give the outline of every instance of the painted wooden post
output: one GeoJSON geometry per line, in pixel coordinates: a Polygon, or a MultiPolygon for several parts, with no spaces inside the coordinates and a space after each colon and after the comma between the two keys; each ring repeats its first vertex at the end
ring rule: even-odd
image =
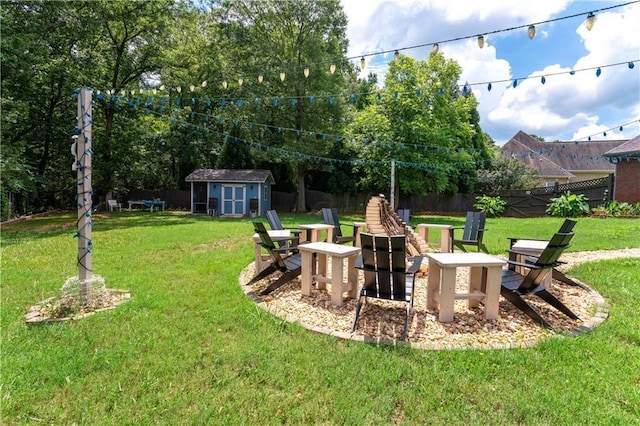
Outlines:
{"type": "Polygon", "coordinates": [[[390,202],[391,206],[394,211],[396,207],[395,204],[395,160],[391,159],[391,180],[390,185],[391,183],[390,194],[390,202]]]}
{"type": "Polygon", "coordinates": [[[92,296],[92,237],[91,233],[92,191],[91,175],[92,171],[91,159],[92,155],[92,94],[89,88],[81,88],[78,98],[78,137],[76,141],[77,192],[77,228],[78,248],[77,259],[80,299],[83,304],[88,303],[92,296]]]}

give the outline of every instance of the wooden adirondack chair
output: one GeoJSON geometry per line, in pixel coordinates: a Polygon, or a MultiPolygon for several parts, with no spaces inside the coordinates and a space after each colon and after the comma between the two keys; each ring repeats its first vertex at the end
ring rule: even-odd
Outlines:
{"type": "Polygon", "coordinates": [[[570,242],[575,233],[555,233],[546,247],[534,263],[524,262],[518,262],[510,259],[506,262],[510,265],[516,265],[526,268],[530,271],[524,276],[512,269],[503,270],[501,286],[501,295],[535,321],[546,327],[551,328],[550,324],[545,320],[537,310],[521,297],[522,295],[533,294],[539,297],[572,319],[580,319],[570,309],[548,291],[543,282],[548,273],[552,273],[553,268],[558,265],[558,259],[564,250],[570,246],[570,242]]]}
{"type": "Polygon", "coordinates": [[[292,240],[293,245],[296,246],[299,244],[299,237],[301,230],[297,228],[285,228],[282,224],[280,220],[276,210],[268,210],[265,214],[268,222],[272,230],[289,230],[294,237],[292,240]]]}
{"type": "Polygon", "coordinates": [[[348,243],[356,244],[355,243],[356,238],[355,233],[355,227],[353,227],[352,235],[343,235],[341,229],[338,213],[336,208],[322,208],[323,220],[325,224],[332,225],[334,226],[333,239],[333,243],[343,244],[348,243]]]}
{"type": "Polygon", "coordinates": [[[411,210],[409,209],[398,209],[397,212],[398,217],[403,221],[405,225],[409,225],[410,223],[411,210]]]}
{"type": "Polygon", "coordinates": [[[481,249],[485,253],[489,252],[482,241],[485,230],[486,232],[485,226],[486,216],[484,212],[467,212],[465,227],[452,227],[450,230],[451,250],[454,251],[454,247],[457,247],[466,252],[465,245],[476,246],[478,253],[481,249]],[[455,231],[459,229],[463,229],[461,238],[455,238],[455,231]]]}
{"type": "Polygon", "coordinates": [[[355,316],[352,327],[351,332],[355,331],[364,298],[370,297],[406,303],[407,307],[404,326],[403,339],[406,339],[410,311],[413,305],[413,293],[415,278],[422,261],[422,256],[415,256],[413,262],[409,269],[406,268],[405,245],[406,245],[405,236],[386,236],[364,233],[360,235],[362,252],[355,267],[364,271],[364,284],[360,292],[356,307],[355,316]]]}
{"type": "Polygon", "coordinates": [[[286,247],[278,248],[269,235],[267,230],[262,222],[253,222],[255,232],[259,235],[262,245],[268,252],[273,262],[263,270],[255,275],[246,285],[250,285],[268,276],[277,271],[283,273],[278,279],[268,285],[260,294],[264,295],[269,293],[290,281],[300,275],[301,271],[301,254],[293,247],[286,247]]]}
{"type": "MultiPolygon", "coordinates": [[[[582,286],[582,284],[578,283],[567,276],[556,268],[553,268],[552,274],[552,278],[570,285],[582,286]]],[[[577,221],[570,219],[565,219],[559,230],[556,232],[561,233],[571,233],[573,229],[577,223],[577,221]]],[[[510,241],[510,250],[518,240],[547,241],[543,239],[528,238],[514,237],[507,237],[510,241]]],[[[532,256],[526,256],[525,258],[527,263],[535,263],[538,257],[532,256]]],[[[559,264],[565,263],[559,260],[558,261],[559,264]]]]}

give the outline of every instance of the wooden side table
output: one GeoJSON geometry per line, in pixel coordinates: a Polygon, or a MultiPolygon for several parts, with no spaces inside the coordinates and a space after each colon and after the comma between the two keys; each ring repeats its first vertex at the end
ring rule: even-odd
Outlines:
{"type": "Polygon", "coordinates": [[[501,281],[501,269],[506,264],[505,260],[483,253],[428,253],[424,255],[429,259],[429,270],[427,286],[427,309],[439,309],[439,322],[452,322],[454,315],[454,299],[467,299],[469,307],[476,307],[481,299],[485,304],[485,319],[497,319],[499,312],[499,304],[501,281]],[[458,267],[469,267],[469,293],[456,293],[456,271],[458,267]],[[482,288],[483,276],[483,270],[486,270],[486,282],[484,292],[482,288]]]}
{"type": "Polygon", "coordinates": [[[307,242],[316,242],[321,241],[320,234],[322,230],[326,230],[327,236],[327,241],[333,241],[333,234],[334,226],[332,225],[326,224],[301,224],[298,226],[301,231],[300,243],[307,242]]]}
{"type": "Polygon", "coordinates": [[[358,276],[354,261],[360,252],[360,248],[338,244],[323,242],[314,242],[299,245],[298,248],[301,254],[302,267],[301,272],[301,294],[310,296],[313,282],[317,282],[318,289],[326,289],[326,283],[331,283],[331,299],[332,303],[339,306],[343,305],[343,293],[347,291],[348,297],[355,298],[357,294],[357,286],[358,276]],[[327,259],[331,257],[331,277],[327,276],[327,259]],[[344,262],[346,258],[348,262],[346,282],[344,278],[344,262]],[[315,253],[317,257],[317,271],[312,259],[315,253]]]}
{"type": "Polygon", "coordinates": [[[441,234],[440,249],[441,253],[446,253],[451,252],[450,231],[452,227],[451,225],[439,224],[418,224],[417,227],[418,233],[423,239],[427,244],[431,244],[428,240],[429,229],[441,229],[441,234]]]}

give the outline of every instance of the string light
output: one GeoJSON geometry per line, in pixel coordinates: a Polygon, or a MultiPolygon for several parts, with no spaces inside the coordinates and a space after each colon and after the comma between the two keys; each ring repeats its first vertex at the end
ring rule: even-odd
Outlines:
{"type": "MultiPolygon", "coordinates": [[[[432,51],[439,52],[439,44],[464,40],[477,37],[478,43],[484,45],[487,35],[516,30],[524,28],[527,29],[528,34],[531,29],[542,24],[552,23],[558,21],[588,15],[587,20],[592,27],[596,18],[595,13],[599,13],[605,11],[623,7],[640,2],[640,0],[634,0],[624,3],[615,5],[593,10],[589,12],[583,12],[542,21],[486,32],[481,36],[475,35],[458,37],[439,41],[435,43],[432,42],[423,44],[404,47],[391,50],[377,52],[360,56],[360,69],[364,71],[365,65],[364,56],[374,56],[381,55],[402,50],[406,50],[419,48],[427,46],[432,46],[432,51]],[[482,43],[480,40],[482,36],[482,43]]],[[[357,56],[338,59],[341,63],[343,61],[347,62],[357,58],[357,56]]],[[[259,82],[262,82],[261,73],[258,77],[259,82]]],[[[311,64],[305,66],[319,65],[323,63],[311,64]]],[[[282,71],[288,71],[286,69],[282,71]]]]}
{"type": "Polygon", "coordinates": [[[284,81],[286,76],[284,71],[281,71],[280,74],[280,80],[283,81],[284,81]]]}
{"type": "Polygon", "coordinates": [[[438,43],[434,43],[432,49],[432,53],[437,54],[439,51],[439,45],[438,43]]]}
{"type": "Polygon", "coordinates": [[[304,69],[303,73],[305,78],[308,78],[309,76],[310,71],[308,66],[307,65],[304,69]]]}
{"type": "Polygon", "coordinates": [[[534,25],[530,25],[527,32],[529,39],[533,39],[535,36],[536,32],[536,28],[534,25]]]}
{"type": "Polygon", "coordinates": [[[394,61],[398,61],[399,59],[399,57],[400,55],[398,50],[396,50],[394,54],[394,61]]]}
{"type": "Polygon", "coordinates": [[[239,78],[238,81],[238,86],[241,87],[242,87],[244,79],[243,81],[243,78],[239,78]]]}
{"type": "Polygon", "coordinates": [[[222,82],[222,86],[225,90],[226,88],[227,90],[228,84],[226,80],[223,80],[222,82]]]}
{"type": "Polygon", "coordinates": [[[334,74],[336,69],[336,65],[332,63],[330,66],[330,73],[333,74],[334,74]]]}
{"type": "Polygon", "coordinates": [[[477,39],[477,43],[480,49],[484,48],[485,40],[483,35],[479,35],[477,39]]]}
{"type": "Polygon", "coordinates": [[[262,83],[263,81],[263,75],[261,74],[259,74],[257,78],[258,82],[258,83],[262,83]]]}
{"type": "Polygon", "coordinates": [[[585,24],[588,31],[590,31],[593,27],[595,23],[596,19],[596,17],[594,13],[590,11],[586,19],[586,24],[585,24]]]}

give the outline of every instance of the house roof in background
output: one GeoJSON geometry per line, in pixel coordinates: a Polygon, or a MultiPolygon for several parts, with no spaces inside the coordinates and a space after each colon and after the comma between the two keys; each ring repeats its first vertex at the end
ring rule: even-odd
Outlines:
{"type": "Polygon", "coordinates": [[[250,169],[198,169],[188,175],[185,179],[186,182],[201,181],[248,182],[262,183],[268,180],[272,184],[276,183],[270,170],[250,169]]]}
{"type": "Polygon", "coordinates": [[[605,156],[610,157],[619,156],[640,157],[640,135],[612,149],[604,154],[605,156]]]}
{"type": "Polygon", "coordinates": [[[556,167],[560,168],[571,174],[576,172],[593,171],[609,171],[614,172],[615,167],[604,154],[624,144],[627,140],[599,141],[567,141],[547,142],[541,141],[519,130],[516,135],[509,140],[502,148],[502,154],[506,157],[517,158],[527,165],[536,168],[542,176],[564,176],[553,171],[556,167]],[[549,165],[548,162],[552,162],[555,166],[549,165]]]}

